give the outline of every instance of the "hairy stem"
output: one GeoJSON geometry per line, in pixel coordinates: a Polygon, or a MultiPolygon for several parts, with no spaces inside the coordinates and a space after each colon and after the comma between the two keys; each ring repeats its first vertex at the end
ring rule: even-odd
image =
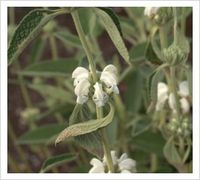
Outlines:
{"type": "MultiPolygon", "coordinates": [[[[114,172],[114,167],[112,159],[110,150],[109,145],[109,144],[106,134],[105,128],[103,128],[99,131],[101,131],[102,143],[104,151],[104,155],[105,155],[108,168],[110,172],[114,172]]],[[[102,107],[96,107],[97,117],[97,119],[99,119],[103,117],[103,111],[102,107]]]]}
{"type": "Polygon", "coordinates": [[[78,34],[84,50],[87,56],[88,61],[92,72],[92,76],[95,83],[97,81],[97,77],[95,65],[92,54],[90,51],[90,49],[87,42],[84,32],[82,28],[81,21],[80,23],[79,15],[77,10],[76,10],[72,12],[71,13],[76,29],[78,34]]]}

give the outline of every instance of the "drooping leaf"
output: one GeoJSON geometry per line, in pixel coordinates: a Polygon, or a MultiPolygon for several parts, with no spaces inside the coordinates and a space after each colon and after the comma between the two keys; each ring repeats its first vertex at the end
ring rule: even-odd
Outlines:
{"type": "Polygon", "coordinates": [[[181,164],[182,164],[182,160],[180,155],[173,141],[173,137],[171,137],[167,142],[164,147],[163,152],[165,156],[169,163],[175,166],[177,166],[181,164]]]}
{"type": "MultiPolygon", "coordinates": [[[[73,139],[77,144],[85,149],[92,154],[100,158],[102,158],[103,154],[103,150],[101,142],[101,138],[99,132],[97,131],[74,137],[73,138],[73,139]]],[[[69,120],[69,125],[75,124],[81,122],[87,122],[91,117],[90,111],[87,104],[81,105],[76,104],[76,105],[69,120]]]]}
{"type": "Polygon", "coordinates": [[[60,165],[68,163],[76,159],[77,157],[77,155],[72,153],[67,153],[63,154],[51,157],[44,161],[44,162],[40,171],[41,172],[43,173],[48,171],[49,170],[54,167],[56,167],[60,165]]]}
{"type": "Polygon", "coordinates": [[[55,142],[55,144],[56,144],[62,141],[67,138],[72,137],[73,137],[85,134],[90,133],[97,130],[98,129],[107,126],[110,122],[111,124],[114,114],[114,109],[113,105],[109,103],[110,107],[110,111],[107,116],[104,117],[104,118],[92,120],[86,121],[88,122],[79,123],[72,125],[63,130],[58,136],[55,142]]]}
{"type": "Polygon", "coordinates": [[[57,11],[41,9],[35,9],[30,12],[22,19],[20,23],[16,29],[14,34],[10,42],[10,44],[8,50],[8,64],[10,65],[20,54],[31,41],[41,32],[43,27],[52,19],[58,15],[65,13],[67,12],[65,11],[57,11]]]}
{"type": "Polygon", "coordinates": [[[73,95],[65,90],[59,87],[55,87],[51,85],[43,84],[33,84],[28,86],[30,87],[30,88],[35,90],[39,92],[42,96],[47,96],[63,102],[74,103],[73,95]]]}
{"type": "Polygon", "coordinates": [[[46,144],[49,140],[50,139],[56,135],[63,130],[66,126],[66,124],[50,124],[48,125],[44,125],[36,128],[36,129],[29,131],[25,133],[21,136],[20,137],[17,141],[18,144],[46,144]]]}
{"type": "Polygon", "coordinates": [[[64,44],[69,45],[76,48],[82,49],[82,46],[80,41],[78,37],[79,36],[74,35],[71,33],[67,31],[59,31],[54,33],[55,37],[56,37],[61,40],[64,44]]]}
{"type": "Polygon", "coordinates": [[[94,8],[94,10],[98,17],[101,23],[102,23],[110,37],[113,42],[119,53],[124,59],[128,64],[131,64],[129,54],[124,42],[121,35],[121,30],[118,18],[117,17],[116,15],[115,17],[113,11],[111,14],[111,10],[104,9],[94,8]]]}
{"type": "Polygon", "coordinates": [[[47,60],[49,61],[40,62],[33,64],[25,68],[23,71],[19,72],[19,73],[23,75],[34,76],[43,76],[47,77],[56,76],[65,76],[70,75],[70,77],[72,72],[78,65],[78,61],[75,59],[60,59],[53,61],[47,60]]]}

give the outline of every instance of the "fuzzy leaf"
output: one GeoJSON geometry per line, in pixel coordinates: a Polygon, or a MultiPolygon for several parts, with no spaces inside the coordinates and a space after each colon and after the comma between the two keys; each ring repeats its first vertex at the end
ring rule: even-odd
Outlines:
{"type": "Polygon", "coordinates": [[[69,137],[73,137],[81,135],[90,133],[97,130],[98,129],[107,126],[110,122],[111,124],[114,114],[114,109],[113,105],[109,103],[110,107],[110,111],[107,116],[104,117],[104,118],[92,120],[86,121],[88,122],[79,123],[72,125],[63,130],[58,136],[55,142],[56,145],[58,143],[69,137]]]}
{"type": "Polygon", "coordinates": [[[43,164],[40,172],[44,173],[45,172],[49,170],[54,167],[56,167],[65,163],[68,163],[76,159],[78,157],[75,154],[71,153],[67,153],[63,154],[51,157],[49,159],[45,160],[43,164]]]}
{"type": "MultiPolygon", "coordinates": [[[[96,132],[93,132],[86,134],[74,137],[73,139],[77,144],[85,149],[92,154],[100,158],[102,158],[103,154],[103,152],[100,135],[98,131],[94,131],[96,132]]],[[[80,122],[81,119],[81,122],[87,122],[89,118],[90,119],[91,119],[90,116],[89,109],[87,105],[87,104],[82,105],[76,104],[76,105],[70,117],[69,121],[69,125],[75,124],[80,122]]]]}
{"type": "Polygon", "coordinates": [[[41,84],[33,84],[28,86],[30,87],[30,88],[35,90],[39,92],[42,96],[47,96],[52,98],[56,100],[58,100],[64,102],[68,102],[73,104],[74,100],[71,93],[70,93],[63,89],[59,87],[55,87],[51,85],[41,84]]]}
{"type": "Polygon", "coordinates": [[[13,36],[12,37],[8,50],[8,64],[10,65],[20,54],[31,41],[41,32],[43,27],[52,19],[58,15],[64,13],[64,11],[56,11],[40,9],[34,9],[34,10],[30,12],[23,18],[18,26],[15,31],[13,36]]]}
{"type": "Polygon", "coordinates": [[[70,76],[72,72],[78,65],[78,61],[75,60],[77,59],[56,59],[55,61],[51,61],[49,60],[41,62],[36,63],[25,68],[23,71],[19,72],[20,74],[30,76],[43,76],[47,77],[52,76],[66,76],[70,74],[70,76]]]}
{"type": "Polygon", "coordinates": [[[59,31],[55,33],[55,36],[63,42],[64,44],[69,45],[76,48],[82,49],[82,46],[80,41],[78,37],[78,36],[72,34],[72,33],[65,31],[59,31]]]}
{"type": "Polygon", "coordinates": [[[175,166],[177,166],[181,164],[182,164],[182,160],[173,141],[173,137],[171,137],[167,142],[164,147],[163,151],[165,156],[169,163],[175,166]]]}
{"type": "Polygon", "coordinates": [[[99,18],[100,22],[102,23],[110,37],[113,42],[119,53],[129,65],[131,65],[130,60],[129,54],[124,42],[121,35],[121,30],[119,22],[116,15],[115,17],[113,11],[111,16],[111,11],[110,9],[108,14],[108,10],[104,9],[94,8],[95,13],[96,13],[99,18]]]}

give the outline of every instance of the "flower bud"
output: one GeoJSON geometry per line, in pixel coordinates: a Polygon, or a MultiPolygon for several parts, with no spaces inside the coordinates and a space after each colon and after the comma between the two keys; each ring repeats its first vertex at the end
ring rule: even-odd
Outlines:
{"type": "Polygon", "coordinates": [[[177,65],[183,63],[187,60],[188,55],[189,54],[182,49],[184,48],[181,48],[177,45],[173,43],[172,45],[171,45],[167,48],[163,49],[162,56],[163,54],[163,61],[170,65],[177,65]]]}
{"type": "Polygon", "coordinates": [[[173,14],[173,9],[170,7],[161,7],[163,8],[159,7],[146,7],[144,11],[144,15],[148,16],[150,19],[158,25],[163,25],[167,23],[171,18],[172,20],[173,14]]]}

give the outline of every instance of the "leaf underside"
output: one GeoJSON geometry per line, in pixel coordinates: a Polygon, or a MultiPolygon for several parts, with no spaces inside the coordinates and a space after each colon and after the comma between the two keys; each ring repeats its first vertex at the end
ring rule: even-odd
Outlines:
{"type": "Polygon", "coordinates": [[[109,103],[110,107],[110,111],[107,116],[104,117],[104,118],[92,120],[86,121],[88,122],[79,123],[72,125],[63,130],[58,136],[55,142],[55,144],[56,144],[62,141],[67,138],[72,137],[78,136],[81,135],[90,133],[95,131],[100,128],[107,126],[112,121],[114,114],[114,109],[113,105],[109,103]]]}

